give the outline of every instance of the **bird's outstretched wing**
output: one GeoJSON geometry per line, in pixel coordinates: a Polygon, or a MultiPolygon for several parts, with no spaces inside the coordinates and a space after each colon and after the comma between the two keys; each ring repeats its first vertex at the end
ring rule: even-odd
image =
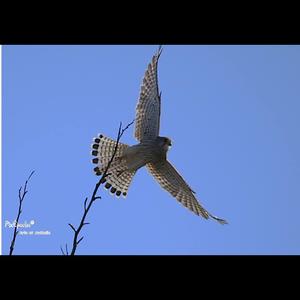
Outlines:
{"type": "Polygon", "coordinates": [[[147,140],[152,140],[156,138],[159,134],[160,114],[160,97],[158,85],[157,71],[158,61],[162,51],[160,46],[157,52],[153,57],[152,60],[149,64],[144,76],[143,81],[140,92],[139,100],[136,108],[136,112],[135,137],[138,141],[147,140]]]}
{"type": "Polygon", "coordinates": [[[203,216],[206,220],[210,217],[216,220],[222,224],[227,224],[226,220],[224,220],[212,215],[205,209],[201,206],[195,197],[192,190],[172,165],[166,160],[161,162],[155,163],[147,163],[147,168],[161,186],[161,187],[165,189],[181,203],[196,214],[203,216]]]}

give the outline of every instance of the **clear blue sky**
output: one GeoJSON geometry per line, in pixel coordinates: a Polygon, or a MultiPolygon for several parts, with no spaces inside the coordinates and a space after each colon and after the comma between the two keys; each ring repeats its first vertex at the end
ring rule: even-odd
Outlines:
{"type": "MultiPolygon", "coordinates": [[[[207,210],[229,221],[229,225],[222,226],[216,222],[198,217],[186,209],[158,185],[144,168],[138,171],[129,190],[127,200],[112,197],[103,187],[98,194],[102,197],[92,208],[87,221],[91,223],[83,229],[84,238],[78,249],[78,254],[300,254],[300,248],[300,141],[299,137],[300,117],[300,46],[170,46],[166,45],[159,62],[159,82],[162,95],[161,134],[172,138],[173,144],[168,156],[192,188],[207,210]]],[[[2,227],[6,220],[13,221],[16,216],[18,201],[18,190],[32,170],[36,171],[29,184],[29,192],[25,199],[21,222],[35,220],[32,231],[48,230],[52,234],[47,236],[18,236],[14,254],[60,254],[60,245],[71,244],[72,233],[67,223],[77,225],[82,214],[84,197],[90,196],[97,180],[92,171],[90,147],[93,138],[98,132],[116,138],[119,122],[128,123],[134,118],[141,81],[148,63],[157,49],[157,45],[137,46],[3,46],[2,142],[3,162],[2,227]]],[[[3,253],[7,255],[13,230],[3,227],[3,253]]],[[[121,140],[129,145],[135,143],[132,126],[121,140]]]]}

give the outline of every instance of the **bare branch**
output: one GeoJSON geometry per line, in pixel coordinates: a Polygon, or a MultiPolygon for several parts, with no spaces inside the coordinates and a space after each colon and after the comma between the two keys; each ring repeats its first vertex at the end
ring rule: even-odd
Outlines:
{"type": "Polygon", "coordinates": [[[84,237],[82,237],[78,240],[77,245],[82,241],[84,237]]]}
{"type": "Polygon", "coordinates": [[[60,249],[62,253],[62,255],[65,255],[65,253],[60,245],[60,249]]]}
{"type": "Polygon", "coordinates": [[[84,203],[84,209],[86,212],[86,205],[88,198],[86,196],[84,203]]]}
{"type": "Polygon", "coordinates": [[[80,233],[83,226],[89,224],[88,222],[84,222],[90,209],[92,205],[97,199],[101,199],[101,197],[96,195],[100,185],[104,183],[104,179],[111,173],[108,173],[109,168],[116,155],[119,143],[120,140],[124,132],[133,124],[135,120],[132,121],[132,122],[128,124],[125,128],[122,128],[122,122],[120,122],[116,143],[116,145],[112,156],[103,174],[99,180],[96,184],[89,202],[88,203],[88,198],[85,199],[84,204],[84,211],[81,220],[77,229],[72,225],[70,223],[69,225],[73,230],[74,232],[73,243],[72,249],[70,253],[70,255],[75,255],[75,253],[77,249],[78,244],[82,241],[83,237],[83,235],[78,241],[78,237],[80,233]]]}
{"type": "Polygon", "coordinates": [[[23,191],[23,194],[22,191],[22,185],[19,189],[19,194],[18,192],[19,200],[19,204],[17,216],[15,223],[15,226],[12,240],[11,242],[9,255],[12,255],[14,250],[15,243],[18,232],[18,224],[20,216],[22,212],[22,204],[27,193],[27,185],[30,179],[34,173],[36,171],[32,171],[29,176],[25,183],[23,191]]]}
{"type": "Polygon", "coordinates": [[[74,232],[76,232],[76,230],[73,225],[69,223],[68,225],[71,227],[74,232]]]}
{"type": "MultiPolygon", "coordinates": [[[[123,129],[122,130],[120,137],[121,138],[124,132],[134,123],[135,119],[130,123],[123,129]]],[[[121,127],[122,123],[122,121],[120,124],[121,127]]]]}

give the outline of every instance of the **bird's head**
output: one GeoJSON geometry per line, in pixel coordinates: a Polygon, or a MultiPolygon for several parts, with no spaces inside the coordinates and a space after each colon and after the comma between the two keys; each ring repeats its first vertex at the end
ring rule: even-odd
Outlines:
{"type": "Polygon", "coordinates": [[[169,146],[168,147],[172,146],[172,143],[170,138],[166,137],[164,137],[164,141],[165,145],[169,146]]]}
{"type": "Polygon", "coordinates": [[[170,138],[166,137],[158,137],[160,146],[166,151],[168,151],[169,147],[172,146],[172,143],[170,138]]]}

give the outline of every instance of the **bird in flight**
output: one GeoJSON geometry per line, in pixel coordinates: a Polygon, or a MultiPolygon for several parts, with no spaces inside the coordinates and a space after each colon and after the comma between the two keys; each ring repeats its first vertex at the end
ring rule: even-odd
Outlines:
{"type": "MultiPolygon", "coordinates": [[[[207,219],[211,218],[222,224],[227,224],[226,220],[217,217],[208,212],[197,200],[194,192],[175,168],[167,159],[167,154],[168,150],[171,145],[171,140],[167,137],[159,136],[161,101],[161,93],[159,92],[157,71],[158,63],[162,50],[161,45],[153,57],[146,70],[141,87],[138,103],[136,107],[135,130],[135,137],[139,143],[132,146],[119,142],[115,156],[107,172],[109,175],[104,178],[105,188],[118,197],[121,195],[126,197],[131,182],[133,177],[139,168],[146,166],[151,175],[156,179],[159,184],[182,204],[197,215],[207,219]]],[[[92,147],[93,163],[97,165],[94,169],[95,174],[99,176],[105,172],[106,168],[114,153],[117,142],[112,139],[101,134],[99,134],[93,141],[92,147]]]]}

